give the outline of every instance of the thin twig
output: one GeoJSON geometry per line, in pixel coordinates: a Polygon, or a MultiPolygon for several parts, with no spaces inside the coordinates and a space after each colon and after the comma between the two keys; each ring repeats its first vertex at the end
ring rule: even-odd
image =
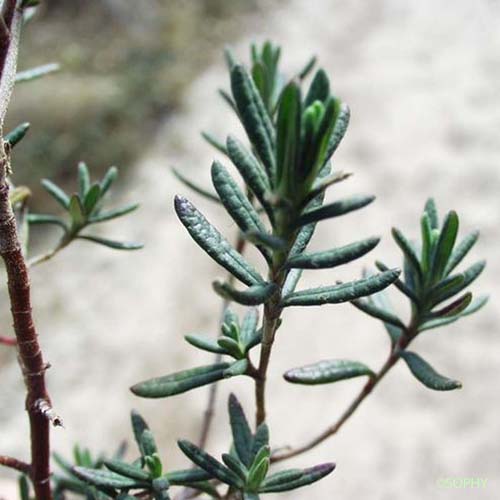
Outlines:
{"type": "Polygon", "coordinates": [[[31,268],[42,263],[49,261],[69,244],[71,240],[63,237],[55,247],[49,251],[45,253],[32,258],[28,260],[28,267],[31,268]]]}
{"type": "Polygon", "coordinates": [[[0,455],[0,465],[14,469],[24,474],[30,475],[31,469],[29,464],[15,458],[7,456],[0,455]]]}

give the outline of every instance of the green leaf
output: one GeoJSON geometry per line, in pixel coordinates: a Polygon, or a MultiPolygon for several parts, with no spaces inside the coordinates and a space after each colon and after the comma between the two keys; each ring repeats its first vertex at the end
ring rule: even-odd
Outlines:
{"type": "Polygon", "coordinates": [[[67,232],[68,228],[64,220],[59,217],[47,214],[27,214],[27,220],[29,224],[37,225],[40,224],[52,224],[57,225],[61,227],[67,232]]]}
{"type": "Polygon", "coordinates": [[[234,472],[245,482],[247,478],[247,469],[240,460],[236,457],[227,453],[222,454],[222,459],[225,465],[234,472]]]}
{"type": "Polygon", "coordinates": [[[190,344],[199,349],[204,350],[210,352],[221,354],[227,354],[226,350],[220,347],[215,340],[207,338],[202,336],[196,335],[187,335],[183,338],[190,344]]]}
{"type": "Polygon", "coordinates": [[[349,178],[353,174],[346,172],[336,172],[327,176],[317,180],[305,198],[304,203],[308,203],[314,198],[321,194],[324,194],[327,189],[331,186],[335,184],[343,181],[349,178]]]}
{"type": "Polygon", "coordinates": [[[233,301],[246,306],[254,306],[266,303],[279,289],[275,283],[269,283],[254,285],[243,291],[238,290],[227,283],[222,283],[218,281],[213,281],[213,287],[216,293],[225,299],[233,301]]]}
{"type": "Polygon", "coordinates": [[[463,312],[470,304],[472,300],[472,293],[468,292],[457,299],[450,304],[441,309],[437,311],[432,311],[432,317],[443,317],[454,316],[463,312]]]}
{"type": "Polygon", "coordinates": [[[272,221],[274,211],[273,207],[269,200],[271,191],[270,182],[265,171],[263,170],[258,161],[251,152],[248,151],[243,144],[234,137],[229,134],[226,144],[229,157],[239,172],[248,187],[256,197],[272,221]]]}
{"type": "Polygon", "coordinates": [[[335,468],[335,463],[327,463],[306,469],[298,470],[297,469],[284,471],[273,474],[266,479],[259,490],[262,493],[268,493],[288,491],[302,487],[313,483],[323,478],[331,473],[335,468]]]}
{"type": "Polygon", "coordinates": [[[303,270],[301,269],[293,269],[288,272],[287,277],[283,286],[282,293],[283,296],[287,296],[294,292],[297,286],[302,274],[303,270]]]}
{"type": "Polygon", "coordinates": [[[201,133],[202,136],[206,141],[208,143],[222,154],[227,155],[227,150],[223,142],[221,141],[220,141],[211,134],[207,132],[203,131],[201,133]]]}
{"type": "Polygon", "coordinates": [[[305,211],[298,219],[297,226],[303,226],[310,223],[315,223],[325,219],[341,216],[364,207],[376,200],[374,196],[353,196],[353,197],[335,202],[315,209],[305,211]]]}
{"type": "Polygon", "coordinates": [[[230,94],[223,89],[218,89],[218,93],[221,97],[232,110],[237,114],[237,110],[236,105],[230,94]]]}
{"type": "MultiPolygon", "coordinates": [[[[243,232],[252,231],[262,233],[266,233],[266,228],[260,219],[256,211],[246,196],[239,187],[222,164],[217,161],[214,161],[211,168],[212,182],[224,206],[229,214],[243,232]]],[[[271,259],[270,253],[266,247],[258,245],[259,249],[267,259],[271,259]]]]}
{"type": "MultiPolygon", "coordinates": [[[[415,304],[419,304],[419,298],[408,285],[398,278],[393,284],[403,293],[415,304]]],[[[376,260],[375,264],[378,269],[383,272],[391,270],[390,268],[380,261],[376,260]]]]}
{"type": "Polygon", "coordinates": [[[303,68],[298,74],[298,76],[300,80],[304,80],[310,73],[314,67],[317,61],[317,60],[316,56],[312,56],[303,68]]]}
{"type": "Polygon", "coordinates": [[[135,204],[130,204],[120,208],[108,211],[102,212],[101,211],[96,215],[94,215],[88,218],[88,223],[98,223],[108,221],[128,214],[134,211],[139,208],[140,204],[134,203],[135,204]]]}
{"type": "Polygon", "coordinates": [[[486,265],[486,261],[483,260],[476,263],[471,266],[458,276],[462,276],[464,280],[460,280],[457,276],[451,276],[442,282],[445,286],[441,287],[439,283],[436,290],[439,294],[438,298],[440,302],[449,298],[457,294],[466,288],[480,276],[486,265]],[[455,286],[451,286],[453,282],[455,286]]]}
{"type": "Polygon", "coordinates": [[[274,129],[270,118],[266,110],[259,93],[254,83],[242,65],[235,65],[231,70],[231,87],[233,96],[238,109],[239,115],[243,125],[249,138],[266,169],[270,179],[274,179],[276,169],[274,153],[274,129]]]}
{"type": "Polygon", "coordinates": [[[146,454],[143,448],[142,437],[143,433],[147,430],[149,430],[149,427],[146,422],[140,414],[135,410],[131,410],[131,422],[135,440],[140,451],[142,456],[146,454]]]}
{"type": "Polygon", "coordinates": [[[19,486],[20,499],[23,500],[30,500],[29,487],[27,476],[23,474],[19,478],[18,482],[19,486]]]}
{"type": "Polygon", "coordinates": [[[330,86],[329,79],[326,73],[323,69],[318,69],[312,81],[306,97],[304,103],[305,109],[311,105],[316,101],[324,102],[328,98],[330,94],[330,86]]]}
{"type": "Polygon", "coordinates": [[[78,173],[79,195],[80,199],[84,200],[88,191],[90,187],[90,176],[89,171],[87,165],[83,162],[78,163],[78,173]]]}
{"type": "Polygon", "coordinates": [[[422,270],[424,275],[430,270],[431,266],[431,258],[433,246],[432,235],[432,230],[428,214],[425,212],[421,219],[421,229],[422,243],[421,262],[422,270]]]}
{"type": "Polygon", "coordinates": [[[101,198],[103,198],[110,188],[112,184],[116,179],[118,175],[118,169],[114,166],[113,166],[109,168],[100,184],[101,186],[101,198]]]}
{"type": "Polygon", "coordinates": [[[175,201],[175,209],[179,218],[197,244],[220,265],[241,281],[249,286],[257,284],[262,284],[264,281],[257,271],[249,264],[244,259],[229,243],[206,219],[188,200],[180,196],[176,196],[175,201]]]}
{"type": "Polygon", "coordinates": [[[244,357],[244,353],[238,341],[232,338],[226,337],[221,337],[217,339],[218,345],[226,350],[230,355],[236,359],[240,359],[244,357]]]}
{"type": "Polygon", "coordinates": [[[241,327],[241,331],[240,334],[242,342],[246,345],[253,339],[257,330],[259,319],[259,313],[258,308],[252,306],[247,312],[244,317],[241,327]]]}
{"type": "Polygon", "coordinates": [[[22,71],[17,73],[15,79],[15,84],[22,83],[32,81],[36,79],[40,78],[52,73],[59,71],[60,65],[56,63],[47,64],[32,68],[28,70],[22,71]]]}
{"type": "Polygon", "coordinates": [[[286,268],[319,269],[332,268],[350,262],[363,256],[376,247],[381,239],[373,237],[341,247],[326,251],[308,254],[303,253],[291,257],[285,264],[286,268]]]}
{"type": "Polygon", "coordinates": [[[418,258],[414,248],[401,231],[396,228],[392,228],[392,234],[395,241],[402,251],[412,271],[415,273],[419,280],[423,279],[422,278],[422,269],[418,258]]]}
{"type": "Polygon", "coordinates": [[[91,214],[100,199],[101,193],[101,189],[100,184],[94,184],[88,191],[84,199],[84,209],[87,216],[91,214]]]}
{"type": "Polygon", "coordinates": [[[4,140],[8,145],[11,149],[16,145],[24,138],[30,127],[30,123],[24,122],[16,127],[10,132],[4,136],[4,140]]]}
{"type": "Polygon", "coordinates": [[[203,386],[222,379],[224,370],[229,367],[229,363],[220,363],[211,365],[198,367],[193,369],[185,370],[169,375],[148,380],[137,384],[131,387],[131,391],[138,396],[148,398],[158,398],[167,397],[182,393],[197,387],[203,386]]]}
{"type": "Polygon", "coordinates": [[[346,133],[350,120],[350,110],[347,105],[342,103],[340,107],[340,110],[335,120],[335,124],[329,140],[328,145],[326,152],[325,157],[328,160],[335,152],[346,133]]]}
{"type": "Polygon", "coordinates": [[[274,235],[270,234],[266,232],[254,231],[248,231],[243,235],[246,240],[249,241],[257,246],[260,246],[268,249],[280,251],[286,250],[287,246],[284,240],[274,235]]]}
{"type": "Polygon", "coordinates": [[[211,474],[211,476],[224,483],[239,489],[243,488],[244,484],[240,477],[222,464],[213,457],[196,446],[192,443],[186,440],[179,440],[178,445],[182,452],[194,463],[211,474]]]}
{"type": "Polygon", "coordinates": [[[439,227],[439,222],[437,210],[434,199],[433,198],[429,198],[426,203],[424,210],[427,215],[428,215],[431,228],[432,229],[438,229],[439,227]]]}
{"type": "Polygon", "coordinates": [[[196,193],[209,200],[218,204],[222,203],[221,202],[217,195],[209,191],[195,183],[182,174],[181,172],[173,167],[170,168],[173,174],[179,181],[185,185],[190,189],[196,193]]]}
{"type": "Polygon", "coordinates": [[[145,246],[141,243],[125,242],[120,242],[99,237],[95,236],[87,235],[78,235],[77,239],[82,239],[94,242],[113,249],[122,250],[138,250],[143,248],[145,246]]]}
{"type": "Polygon", "coordinates": [[[84,226],[86,222],[86,218],[85,214],[84,209],[78,195],[75,194],[71,196],[69,207],[69,211],[72,219],[72,230],[77,231],[84,226]]]}
{"type": "Polygon", "coordinates": [[[122,476],[128,477],[134,479],[144,481],[148,481],[150,478],[150,474],[136,466],[117,460],[105,460],[104,465],[110,470],[122,476]]]}
{"type": "Polygon", "coordinates": [[[107,487],[121,489],[146,487],[149,486],[147,482],[137,480],[137,479],[130,478],[108,471],[91,469],[77,466],[72,469],[75,475],[86,482],[98,487],[107,487]]]}
{"type": "Polygon", "coordinates": [[[253,438],[253,444],[251,448],[251,451],[249,463],[253,463],[256,459],[257,455],[264,446],[269,446],[269,429],[268,425],[264,422],[258,426],[255,434],[253,438]]]}
{"type": "Polygon", "coordinates": [[[260,486],[264,480],[266,476],[270,466],[270,461],[269,457],[263,457],[262,459],[252,465],[248,475],[247,485],[247,489],[252,492],[257,492],[260,486]]]}
{"type": "Polygon", "coordinates": [[[242,407],[235,395],[231,393],[229,397],[228,406],[228,410],[229,414],[234,446],[238,456],[242,463],[247,467],[251,465],[252,458],[252,453],[253,437],[247,420],[242,407]]]}
{"type": "Polygon", "coordinates": [[[385,309],[378,307],[368,300],[366,299],[358,299],[352,301],[352,304],[360,310],[371,316],[381,320],[385,323],[390,324],[400,329],[404,329],[405,327],[404,323],[395,315],[391,312],[385,309]]]}
{"type": "Polygon", "coordinates": [[[400,270],[396,269],[390,271],[378,274],[371,277],[334,286],[314,288],[293,293],[285,297],[282,302],[283,307],[294,306],[306,306],[338,303],[351,301],[358,298],[378,292],[391,284],[400,275],[400,270]]]}
{"type": "Polygon", "coordinates": [[[276,170],[276,176],[278,185],[281,192],[285,195],[294,199],[296,195],[296,190],[300,188],[297,175],[297,165],[299,160],[301,136],[301,118],[302,116],[300,87],[293,81],[285,87],[281,96],[278,111],[277,123],[276,170]]]}
{"type": "Polygon", "coordinates": [[[413,375],[423,384],[430,389],[441,391],[445,391],[457,389],[462,387],[462,384],[458,381],[450,379],[439,374],[424,360],[418,354],[408,351],[402,351],[401,356],[405,361],[413,375]]]}
{"type": "Polygon", "coordinates": [[[49,180],[44,178],[41,182],[41,184],[48,193],[65,209],[69,209],[70,203],[70,197],[58,186],[49,180]]]}
{"type": "Polygon", "coordinates": [[[432,272],[434,278],[441,278],[447,265],[453,250],[458,232],[459,223],[458,214],[454,211],[450,211],[446,217],[438,240],[436,246],[435,254],[433,259],[432,272]]]}
{"type": "Polygon", "coordinates": [[[284,379],[291,383],[307,385],[326,384],[361,376],[375,377],[374,372],[364,364],[356,361],[342,360],[326,360],[302,367],[289,370],[284,374],[284,379]]]}
{"type": "Polygon", "coordinates": [[[449,275],[462,261],[466,256],[477,241],[479,237],[479,231],[475,231],[467,236],[453,251],[447,264],[444,273],[445,275],[449,275]]]}
{"type": "Polygon", "coordinates": [[[211,479],[212,476],[203,469],[192,468],[190,469],[167,472],[165,476],[169,481],[171,485],[178,486],[190,485],[190,484],[211,479]]]}
{"type": "Polygon", "coordinates": [[[231,364],[230,367],[225,370],[223,374],[225,378],[230,378],[236,376],[245,375],[247,371],[248,367],[248,359],[239,359],[231,364]]]}
{"type": "Polygon", "coordinates": [[[152,456],[158,452],[157,446],[154,438],[153,434],[150,429],[146,429],[142,432],[141,439],[141,446],[144,452],[144,455],[146,458],[152,456]]]}

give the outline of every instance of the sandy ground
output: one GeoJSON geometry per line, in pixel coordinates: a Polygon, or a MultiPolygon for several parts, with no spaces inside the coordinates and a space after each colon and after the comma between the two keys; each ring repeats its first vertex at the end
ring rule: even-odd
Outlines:
{"type": "MultiPolygon", "coordinates": [[[[397,366],[339,436],[293,463],[304,466],[331,459],[339,464],[333,475],[313,488],[286,495],[290,499],[322,498],[386,500],[461,499],[493,500],[499,498],[500,436],[498,386],[500,352],[498,290],[500,223],[500,104],[497,97],[500,83],[500,6],[498,2],[455,0],[401,2],[396,0],[353,1],[319,0],[312,2],[293,0],[288,4],[274,3],[266,16],[250,19],[247,29],[258,40],[268,36],[285,45],[284,65],[290,74],[313,52],[332,76],[334,89],[353,109],[350,131],[336,157],[335,166],[356,174],[333,194],[374,193],[379,200],[367,210],[321,226],[312,246],[323,249],[374,234],[385,235],[382,244],[364,261],[364,265],[381,256],[391,265],[399,264],[399,255],[388,235],[393,224],[416,236],[418,216],[427,196],[433,194],[442,210],[454,208],[461,212],[463,232],[478,227],[483,235],[471,259],[486,256],[490,265],[474,289],[492,294],[491,303],[483,312],[437,333],[433,330],[419,338],[414,347],[444,373],[463,380],[464,390],[445,394],[428,391],[412,378],[405,366],[397,366]],[[441,478],[487,478],[485,489],[440,488],[441,478]]],[[[54,447],[67,452],[76,440],[96,451],[112,447],[123,437],[130,438],[127,410],[134,407],[143,412],[157,433],[169,467],[186,465],[174,444],[177,436],[195,439],[206,397],[205,390],[163,401],[136,400],[126,389],[136,381],[211,360],[180,341],[187,332],[215,333],[219,304],[209,284],[223,273],[194,245],[173,215],[172,196],[187,191],[168,174],[167,166],[177,164],[198,179],[208,182],[208,168],[214,153],[199,140],[198,132],[202,127],[223,135],[233,129],[233,121],[222,104],[213,98],[216,87],[228,84],[220,61],[191,84],[182,113],[171,118],[159,132],[155,148],[139,163],[124,200],[142,200],[141,213],[103,231],[106,235],[144,240],[147,249],[136,254],[120,254],[81,243],[33,272],[35,314],[45,351],[53,367],[48,376],[55,407],[65,420],[66,429],[54,431],[54,447]]],[[[383,361],[389,345],[381,325],[346,305],[287,311],[270,372],[270,423],[274,445],[300,443],[329,424],[359,389],[358,381],[318,388],[290,387],[282,380],[281,373],[289,367],[331,357],[360,359],[377,368],[383,361]]],[[[0,396],[1,452],[27,457],[26,423],[22,415],[21,382],[16,364],[4,355],[0,396]]],[[[237,392],[250,412],[253,404],[249,381],[223,382],[216,426],[208,447],[214,454],[227,448],[227,419],[224,400],[230,390],[237,392]]],[[[302,286],[358,276],[361,264],[339,270],[307,273],[302,286]]],[[[189,195],[228,237],[235,227],[220,209],[189,195]]],[[[245,37],[236,49],[242,56],[250,37],[245,37]]],[[[3,485],[0,497],[13,498],[3,485]]]]}

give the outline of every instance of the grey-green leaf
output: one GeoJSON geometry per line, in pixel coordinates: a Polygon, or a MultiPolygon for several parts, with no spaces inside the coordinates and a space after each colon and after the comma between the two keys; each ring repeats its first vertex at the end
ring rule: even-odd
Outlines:
{"type": "Polygon", "coordinates": [[[233,301],[246,306],[255,306],[266,303],[278,290],[277,284],[271,283],[267,283],[254,285],[243,291],[237,290],[228,283],[224,283],[217,281],[213,281],[213,287],[216,293],[225,299],[233,301]]]}
{"type": "Polygon", "coordinates": [[[446,266],[444,273],[445,275],[449,275],[462,261],[466,256],[477,241],[479,237],[479,231],[475,231],[464,238],[464,240],[458,244],[456,248],[454,249],[446,266]]]}
{"type": "Polygon", "coordinates": [[[150,474],[147,472],[135,466],[119,460],[105,460],[104,465],[111,471],[121,475],[127,477],[138,480],[147,481],[150,479],[150,474]]]}
{"type": "Polygon", "coordinates": [[[191,468],[192,469],[174,471],[168,472],[165,475],[169,481],[171,485],[187,485],[191,483],[196,483],[200,481],[204,481],[210,479],[211,475],[203,469],[191,468]]]}
{"type": "Polygon", "coordinates": [[[194,463],[211,474],[215,478],[224,483],[237,488],[243,488],[243,482],[239,476],[230,470],[210,455],[202,450],[192,443],[186,440],[179,440],[178,445],[184,454],[194,463]]]}
{"type": "Polygon", "coordinates": [[[450,379],[439,374],[423,359],[415,353],[408,351],[402,351],[401,356],[405,361],[413,375],[423,384],[430,389],[441,391],[445,391],[457,389],[463,387],[460,381],[450,379]]]}
{"type": "Polygon", "coordinates": [[[310,210],[305,211],[299,218],[297,224],[299,227],[311,223],[315,223],[325,219],[341,216],[364,207],[376,200],[374,196],[354,196],[344,200],[342,200],[310,210]]]}
{"type": "Polygon", "coordinates": [[[70,198],[61,188],[51,181],[47,179],[42,179],[41,184],[48,193],[65,209],[69,209],[70,202],[70,198]]]}
{"type": "Polygon", "coordinates": [[[248,359],[239,359],[231,364],[223,373],[224,378],[232,378],[230,377],[245,375],[247,371],[248,367],[248,359]]]}
{"type": "Polygon", "coordinates": [[[306,366],[289,370],[284,375],[285,380],[291,383],[307,385],[327,384],[356,377],[363,376],[373,377],[375,375],[371,369],[362,363],[356,361],[344,360],[325,360],[306,366]]]}
{"type": "Polygon", "coordinates": [[[187,335],[183,338],[190,344],[199,349],[204,350],[210,352],[221,354],[225,354],[227,353],[225,349],[221,348],[215,340],[205,337],[197,335],[187,335]]]}
{"type": "Polygon", "coordinates": [[[395,315],[392,312],[377,306],[367,299],[357,299],[352,301],[352,304],[360,310],[371,316],[381,320],[385,323],[390,324],[398,328],[403,329],[406,327],[401,320],[395,315]]]}
{"type": "Polygon", "coordinates": [[[377,274],[373,276],[359,280],[328,287],[320,287],[292,293],[283,299],[282,304],[284,307],[293,306],[307,306],[327,304],[332,304],[350,301],[358,298],[378,292],[391,284],[400,275],[400,270],[396,269],[377,274]]]}
{"type": "Polygon", "coordinates": [[[230,394],[228,404],[228,408],[234,445],[239,458],[244,465],[250,466],[252,458],[252,453],[253,437],[247,420],[242,407],[238,400],[234,394],[230,394]]]}
{"type": "Polygon", "coordinates": [[[230,272],[241,281],[249,286],[264,283],[263,279],[259,274],[229,243],[206,219],[188,200],[180,196],[176,196],[175,201],[175,209],[179,218],[197,244],[220,265],[230,272]]]}
{"type": "Polygon", "coordinates": [[[140,205],[137,203],[133,203],[135,204],[130,204],[120,208],[108,211],[100,212],[96,215],[89,217],[88,222],[91,223],[96,223],[105,222],[128,214],[138,209],[140,205]]]}
{"type": "Polygon", "coordinates": [[[451,211],[447,215],[443,224],[439,238],[437,242],[433,260],[432,271],[434,277],[439,278],[443,275],[453,250],[458,232],[459,222],[458,216],[455,211],[451,211]]]}
{"type": "Polygon", "coordinates": [[[304,253],[293,256],[284,264],[288,268],[319,269],[330,268],[345,264],[361,257],[376,247],[381,239],[374,237],[327,251],[308,254],[304,253]]]}
{"type": "Polygon", "coordinates": [[[190,189],[205,198],[220,205],[220,200],[217,195],[200,186],[196,183],[187,178],[187,177],[178,170],[172,166],[171,170],[174,176],[182,183],[190,189]]]}
{"type": "Polygon", "coordinates": [[[84,201],[84,209],[87,216],[89,216],[92,212],[96,206],[99,200],[100,200],[101,190],[100,184],[96,183],[88,190],[85,196],[84,201]]]}
{"type": "Polygon", "coordinates": [[[303,470],[291,470],[279,472],[269,476],[264,482],[258,492],[266,493],[281,492],[296,489],[313,483],[323,478],[331,473],[335,468],[335,463],[327,463],[303,470]]]}
{"type": "Polygon", "coordinates": [[[20,142],[24,138],[30,127],[30,123],[24,122],[13,129],[12,131],[5,135],[4,140],[11,149],[20,142]]]}
{"type": "Polygon", "coordinates": [[[211,134],[207,132],[203,131],[202,130],[201,134],[204,139],[213,147],[218,150],[221,154],[227,155],[227,151],[225,146],[223,142],[221,141],[220,141],[211,134]]]}
{"type": "Polygon", "coordinates": [[[141,243],[125,242],[121,242],[100,237],[89,235],[79,235],[77,239],[82,239],[90,241],[113,249],[120,250],[127,250],[125,251],[134,250],[138,250],[143,248],[145,246],[141,243]]]}
{"type": "Polygon", "coordinates": [[[222,379],[224,370],[229,367],[229,363],[220,363],[182,371],[169,375],[148,380],[137,384],[131,387],[131,391],[138,396],[148,398],[159,398],[173,396],[190,390],[222,379]]]}
{"type": "Polygon", "coordinates": [[[132,488],[147,487],[148,483],[143,481],[123,476],[114,472],[86,468],[77,466],[73,468],[73,471],[77,477],[89,483],[98,487],[107,487],[121,489],[132,488]]]}

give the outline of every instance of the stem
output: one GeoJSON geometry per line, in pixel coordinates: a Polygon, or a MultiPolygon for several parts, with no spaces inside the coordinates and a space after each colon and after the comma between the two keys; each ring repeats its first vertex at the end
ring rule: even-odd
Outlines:
{"type": "Polygon", "coordinates": [[[62,237],[58,244],[51,250],[44,254],[39,255],[33,258],[28,260],[28,267],[30,268],[45,262],[51,259],[71,242],[71,239],[64,237],[62,237]]]}
{"type": "Polygon", "coordinates": [[[341,415],[336,422],[320,434],[302,446],[277,454],[270,458],[273,463],[288,459],[309,451],[337,433],[355,412],[364,400],[370,395],[373,390],[383,378],[397,362],[400,358],[400,354],[408,345],[414,337],[416,332],[415,321],[412,321],[410,325],[394,347],[392,348],[389,356],[384,364],[374,377],[371,377],[356,397],[341,415]]]}
{"type": "Polygon", "coordinates": [[[31,470],[30,465],[24,462],[9,456],[0,456],[0,465],[14,469],[24,474],[30,475],[31,470]]]}

